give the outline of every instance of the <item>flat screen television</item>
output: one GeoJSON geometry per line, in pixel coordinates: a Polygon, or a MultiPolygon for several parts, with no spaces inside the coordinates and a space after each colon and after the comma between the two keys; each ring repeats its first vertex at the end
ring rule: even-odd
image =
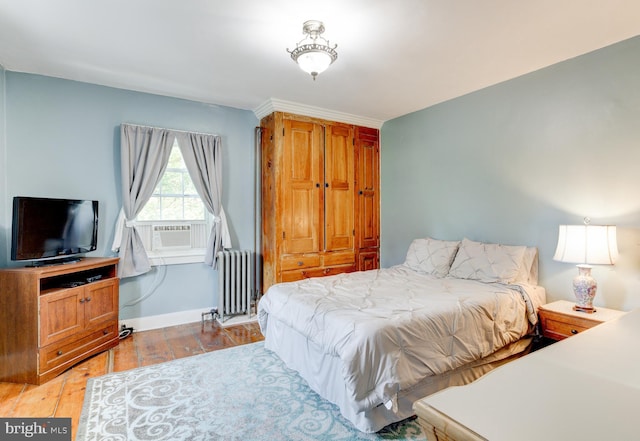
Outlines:
{"type": "Polygon", "coordinates": [[[33,265],[60,263],[76,260],[85,253],[95,250],[97,245],[98,221],[98,201],[88,200],[60,199],[16,196],[13,201],[11,260],[20,261],[32,261],[33,265]]]}

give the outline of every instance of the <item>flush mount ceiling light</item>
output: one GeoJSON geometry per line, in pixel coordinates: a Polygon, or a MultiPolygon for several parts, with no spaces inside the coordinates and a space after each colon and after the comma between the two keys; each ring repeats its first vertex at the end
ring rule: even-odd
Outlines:
{"type": "Polygon", "coordinates": [[[303,33],[306,37],[296,44],[296,48],[290,51],[287,47],[287,52],[291,53],[291,58],[299,65],[302,70],[310,74],[315,82],[317,75],[321,73],[325,70],[337,59],[336,44],[331,47],[329,41],[321,36],[325,30],[323,22],[315,20],[310,20],[303,23],[303,33]]]}

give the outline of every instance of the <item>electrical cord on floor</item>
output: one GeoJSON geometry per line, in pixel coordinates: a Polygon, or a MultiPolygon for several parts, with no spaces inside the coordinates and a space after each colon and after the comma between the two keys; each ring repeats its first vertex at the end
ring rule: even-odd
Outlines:
{"type": "Polygon", "coordinates": [[[119,338],[120,340],[124,339],[128,337],[133,333],[134,329],[133,327],[127,327],[124,325],[123,324],[119,333],[119,338]]]}

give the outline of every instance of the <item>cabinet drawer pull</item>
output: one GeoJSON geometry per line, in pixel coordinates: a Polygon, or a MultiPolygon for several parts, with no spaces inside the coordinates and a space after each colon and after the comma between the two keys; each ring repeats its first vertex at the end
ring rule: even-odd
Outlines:
{"type": "Polygon", "coordinates": [[[87,302],[91,301],[91,297],[88,297],[85,299],[86,301],[87,302]]]}
{"type": "Polygon", "coordinates": [[[302,261],[298,261],[297,264],[299,266],[303,266],[304,264],[304,262],[302,261]]]}
{"type": "Polygon", "coordinates": [[[58,349],[57,354],[59,356],[63,355],[63,353],[60,349],[59,351],[58,349]]]}
{"type": "Polygon", "coordinates": [[[575,329],[571,329],[571,334],[576,335],[574,334],[579,334],[577,333],[580,332],[575,329]]]}
{"type": "Polygon", "coordinates": [[[109,330],[108,329],[104,329],[103,332],[104,335],[108,335],[109,334],[109,330]]]}
{"type": "Polygon", "coordinates": [[[84,297],[83,299],[82,297],[80,300],[79,298],[79,303],[84,303],[85,301],[84,297]]]}

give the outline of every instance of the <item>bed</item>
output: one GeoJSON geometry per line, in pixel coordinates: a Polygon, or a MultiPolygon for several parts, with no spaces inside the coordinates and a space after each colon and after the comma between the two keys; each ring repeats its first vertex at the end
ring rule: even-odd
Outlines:
{"type": "Polygon", "coordinates": [[[318,394],[339,407],[342,414],[361,431],[370,433],[413,415],[413,402],[429,394],[449,386],[467,384],[501,364],[528,352],[537,319],[536,308],[545,302],[545,290],[537,284],[537,250],[533,247],[480,243],[466,239],[460,241],[447,241],[420,237],[411,243],[404,263],[388,268],[309,279],[273,285],[258,303],[258,317],[266,348],[273,351],[292,369],[298,372],[318,394]]]}

